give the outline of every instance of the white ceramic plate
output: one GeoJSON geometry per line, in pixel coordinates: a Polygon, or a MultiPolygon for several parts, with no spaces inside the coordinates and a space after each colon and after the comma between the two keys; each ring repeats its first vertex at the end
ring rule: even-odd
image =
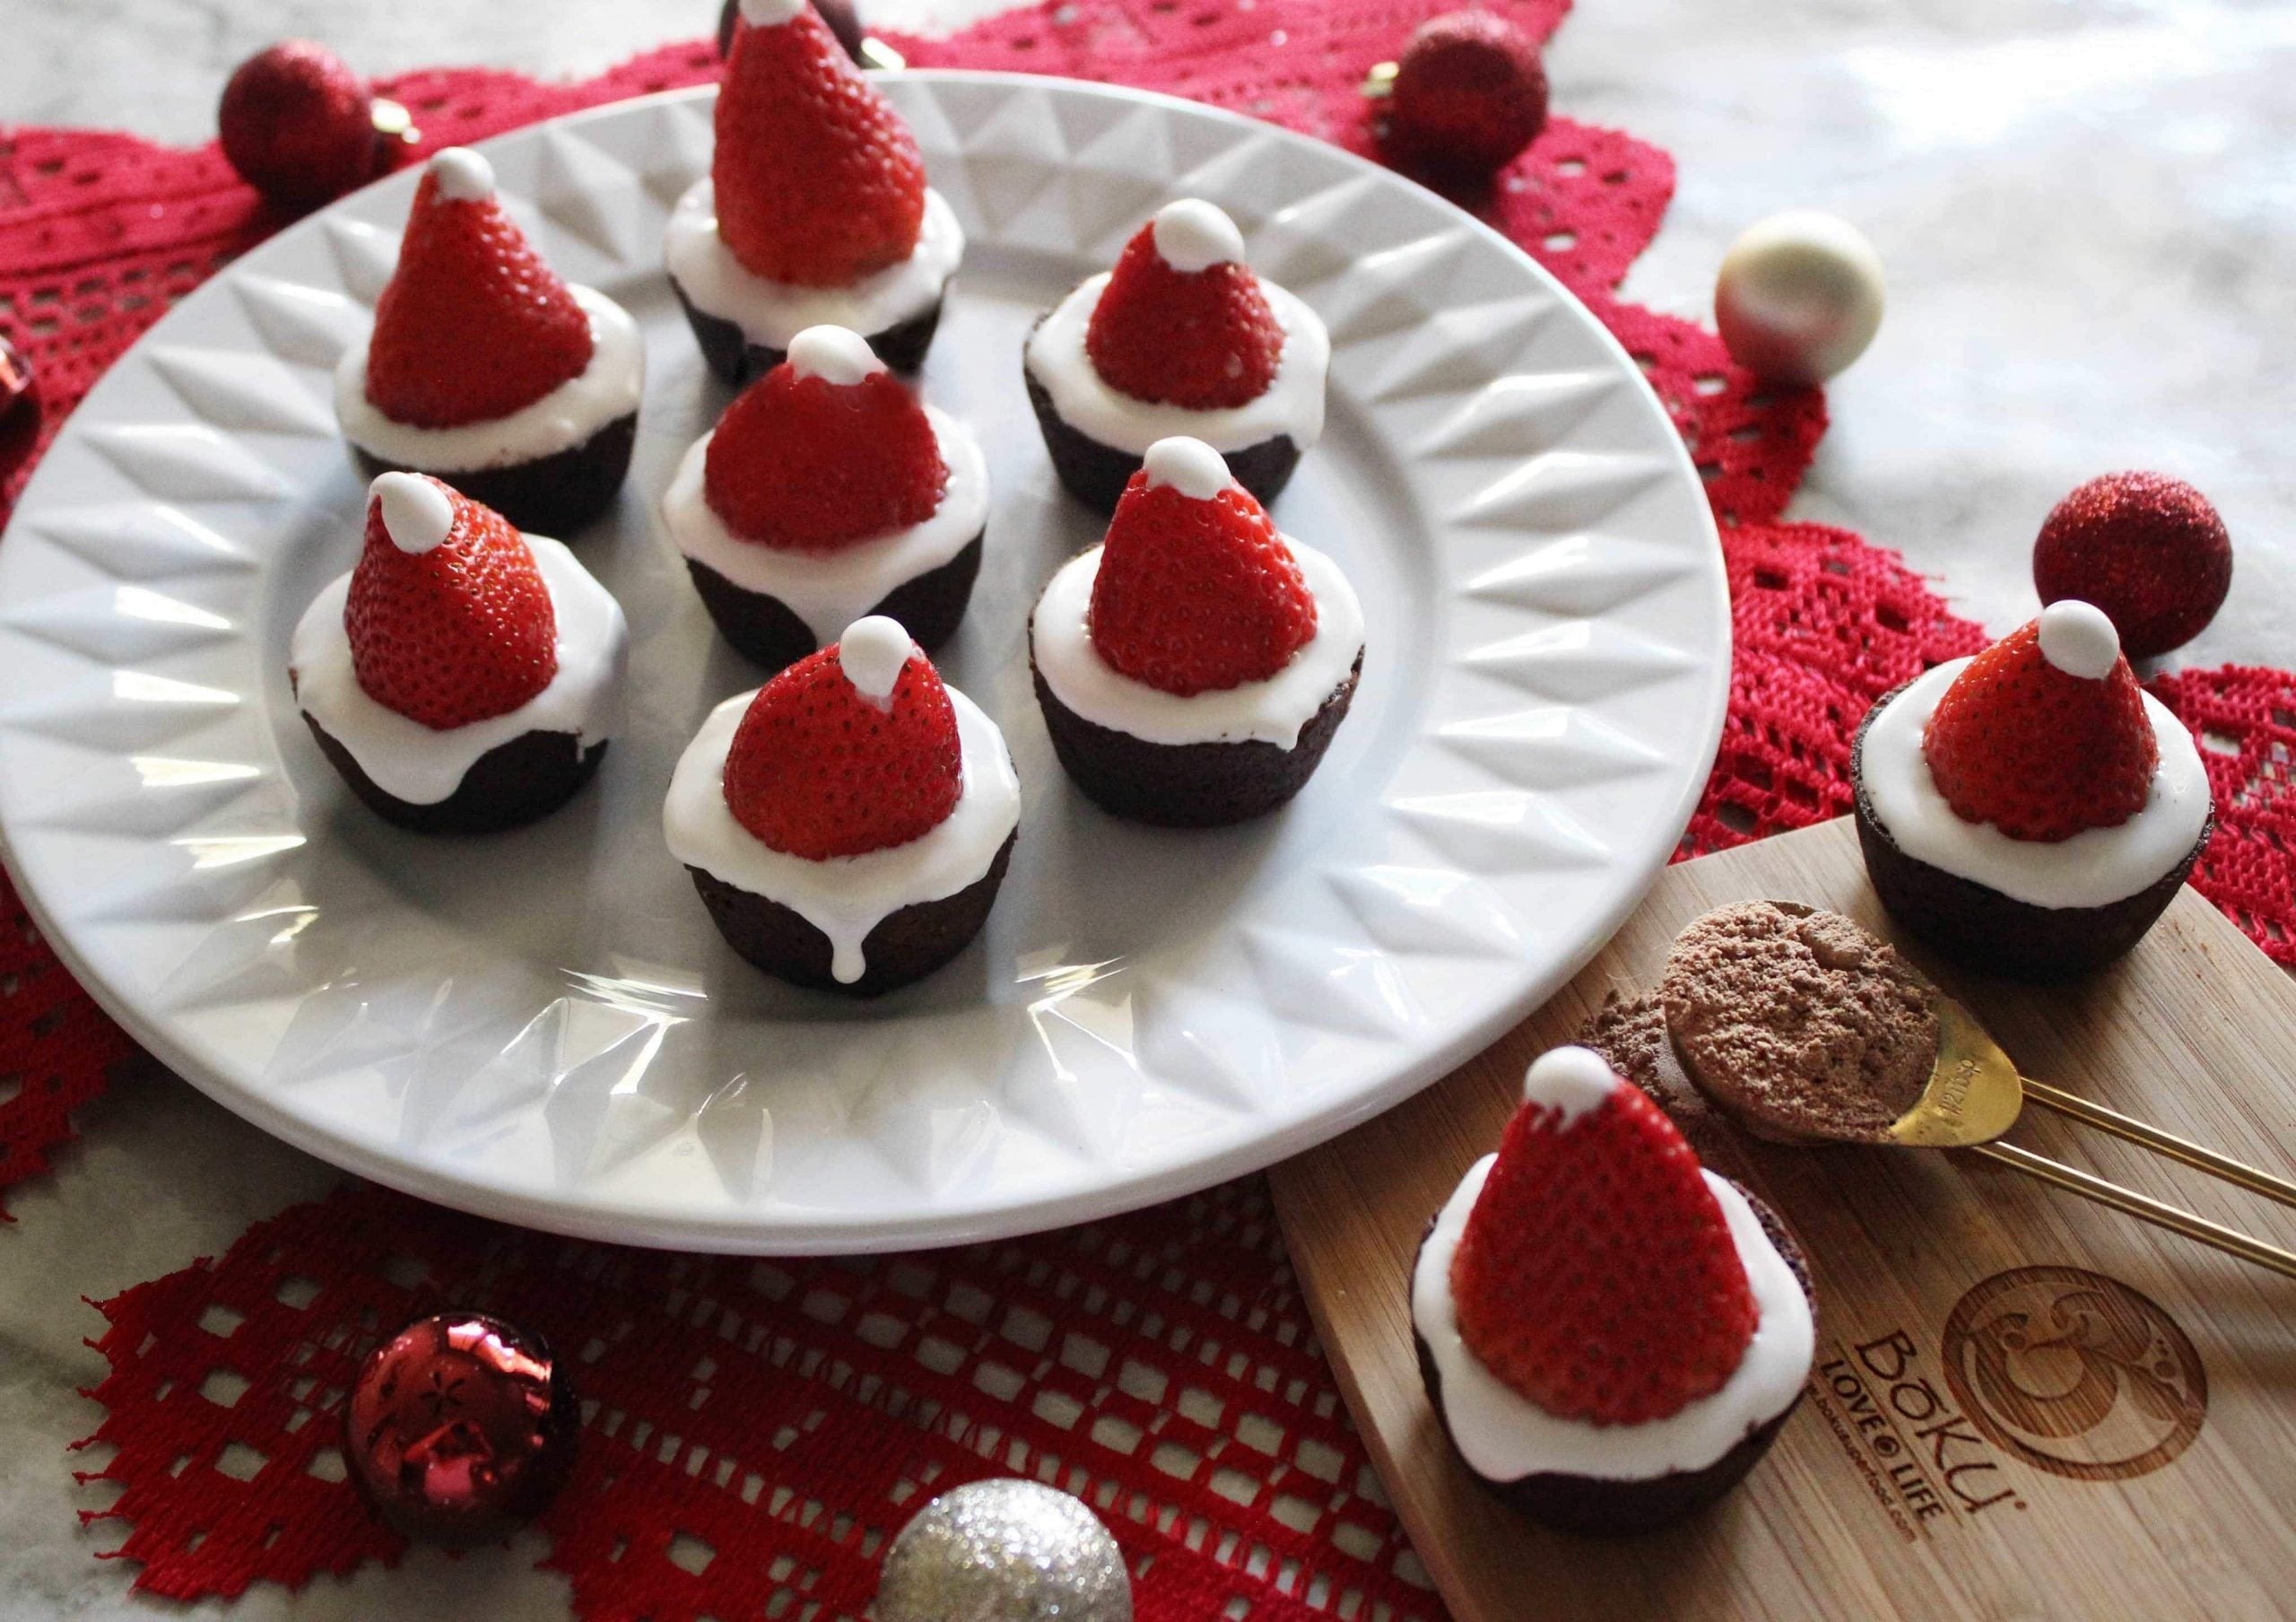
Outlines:
{"type": "Polygon", "coordinates": [[[658,267],[665,210],[709,158],[709,92],[608,106],[488,144],[509,205],[562,272],[621,299],[646,325],[651,371],[634,473],[619,508],[577,547],[624,604],[635,635],[633,717],[592,789],[542,824],[496,838],[440,842],[397,833],[363,813],[313,748],[284,680],[288,631],[321,584],[356,558],[362,491],[335,432],[328,373],[387,278],[415,176],[396,175],[287,231],[213,277],[111,370],[55,442],[0,549],[0,816],[17,882],[70,966],[154,1053],[234,1110],[314,1154],[419,1195],[533,1225],[635,1243],[772,1253],[952,1243],[1083,1219],[1196,1188],[1304,1148],[1398,1101],[1487,1043],[1592,955],[1674,846],[1715,751],[1728,685],[1726,591],[1709,510],[1677,435],[1627,354],[1532,260],[1434,196],[1321,143],[1176,100],[1038,77],[918,72],[886,81],[971,240],[922,388],[981,431],[996,497],[978,595],[942,669],[1003,724],[1024,782],[1024,821],[1011,875],[982,941],[928,982],[864,1007],[769,983],[724,948],[658,830],[671,763],[709,706],[759,678],[719,643],[651,513],[678,453],[722,409],[658,267]],[[1038,588],[1099,526],[1057,487],[1022,389],[1018,350],[1028,323],[1169,198],[1206,196],[1239,218],[1255,265],[1318,310],[1335,338],[1330,429],[1277,507],[1283,528],[1340,558],[1368,606],[1361,692],[1322,770],[1292,807],[1259,825],[1211,833],[1151,831],[1099,814],[1063,778],[1030,693],[1023,624],[1038,588]]]}

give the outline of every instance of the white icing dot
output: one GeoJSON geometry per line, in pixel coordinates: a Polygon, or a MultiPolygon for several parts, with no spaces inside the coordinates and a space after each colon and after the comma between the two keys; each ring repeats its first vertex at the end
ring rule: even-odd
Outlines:
{"type": "Polygon", "coordinates": [[[810,0],[740,0],[739,9],[743,20],[752,27],[770,27],[789,22],[809,5],[810,0]]]}
{"type": "Polygon", "coordinates": [[[1153,218],[1152,240],[1158,254],[1174,269],[1185,273],[1199,273],[1219,264],[1243,261],[1245,246],[1234,222],[1215,205],[1197,199],[1184,199],[1164,205],[1153,218]]]}
{"type": "Polygon", "coordinates": [[[1174,487],[1186,496],[1199,501],[1211,500],[1235,483],[1225,462],[1218,451],[1201,440],[1183,435],[1161,439],[1149,448],[1144,459],[1148,488],[1174,487]]]}
{"type": "Polygon", "coordinates": [[[786,353],[788,362],[798,378],[819,378],[837,386],[853,386],[886,369],[864,337],[847,328],[831,325],[819,325],[803,329],[791,339],[786,353]]]}
{"type": "Polygon", "coordinates": [[[2039,645],[2047,662],[2064,673],[2083,679],[2100,680],[2109,674],[2119,658],[2120,648],[2117,630],[2107,615],[2095,606],[2075,599],[2064,599],[2044,608],[2039,619],[2039,645]]]}
{"type": "Polygon", "coordinates": [[[439,194],[444,199],[469,202],[485,201],[496,193],[496,179],[488,159],[470,149],[451,146],[437,153],[429,160],[428,171],[437,180],[439,194]]]}
{"type": "Polygon", "coordinates": [[[1607,1101],[1622,1083],[1606,1061],[1590,1050],[1580,1046],[1563,1046],[1547,1051],[1530,1066],[1524,1083],[1525,1102],[1559,1111],[1561,1127],[1566,1129],[1607,1101]]]}
{"type": "Polygon", "coordinates": [[[413,556],[426,554],[442,544],[451,532],[455,519],[454,501],[446,488],[430,478],[410,473],[392,472],[377,476],[370,486],[370,495],[379,505],[385,529],[396,548],[413,556]]]}
{"type": "Polygon", "coordinates": [[[884,615],[868,615],[850,624],[839,640],[839,667],[862,696],[881,711],[891,711],[893,691],[905,667],[917,650],[913,639],[900,623],[884,615]]]}

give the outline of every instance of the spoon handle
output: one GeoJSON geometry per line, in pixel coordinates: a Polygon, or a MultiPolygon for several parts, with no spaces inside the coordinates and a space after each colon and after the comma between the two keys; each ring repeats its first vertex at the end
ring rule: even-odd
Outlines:
{"type": "Polygon", "coordinates": [[[1970,1151],[2023,1172],[2054,1186],[2091,1199],[2292,1278],[2296,1278],[2296,1253],[2238,1232],[2177,1207],[2172,1206],[2013,1145],[1996,1142],[1973,1146],[1970,1151]]]}
{"type": "Polygon", "coordinates": [[[2296,1183],[2053,1086],[2025,1078],[2022,1086],[2026,1099],[2284,1205],[2296,1207],[2296,1183]]]}

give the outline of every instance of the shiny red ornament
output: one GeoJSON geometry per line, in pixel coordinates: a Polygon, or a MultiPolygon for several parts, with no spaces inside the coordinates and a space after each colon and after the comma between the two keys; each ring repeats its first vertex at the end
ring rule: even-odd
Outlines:
{"type": "Polygon", "coordinates": [[[314,42],[290,40],[268,48],[239,65],[225,86],[218,112],[219,135],[225,156],[238,173],[274,205],[294,211],[316,206],[370,179],[387,165],[389,141],[378,131],[374,104],[368,85],[335,54],[314,42]]]}
{"type": "MultiPolygon", "coordinates": [[[[814,8],[848,55],[857,64],[866,65],[862,55],[863,33],[854,0],[813,0],[814,8]]],[[[718,25],[717,43],[720,59],[729,56],[739,12],[739,0],[724,0],[718,25]]]]}
{"type": "Polygon", "coordinates": [[[19,348],[4,334],[0,334],[0,423],[7,423],[20,408],[30,411],[37,410],[36,379],[30,363],[19,348]]]}
{"type": "Polygon", "coordinates": [[[2068,598],[2088,601],[2107,614],[2119,633],[2124,652],[2133,660],[2158,657],[2191,641],[2212,621],[2229,592],[2233,562],[2228,531],[2213,506],[2194,486],[2162,474],[2131,472],[2101,475],[2070,493],[2048,516],[2037,538],[2033,557],[2034,583],[2044,605],[2068,598]]]}
{"type": "Polygon", "coordinates": [[[1398,65],[1386,104],[1382,137],[1387,154],[1403,163],[1461,174],[1490,176],[1522,152],[1545,127],[1550,91],[1535,44],[1510,22],[1489,13],[1469,10],[1435,17],[1416,30],[1398,65]]]}
{"type": "Polygon", "coordinates": [[[4,333],[0,333],[0,482],[11,478],[39,444],[41,412],[35,375],[30,361],[4,333]]]}
{"type": "Polygon", "coordinates": [[[346,1452],[353,1481],[383,1520],[407,1537],[456,1547],[499,1541],[539,1513],[564,1486],[578,1443],[579,1413],[576,1398],[543,1339],[489,1315],[464,1312],[422,1318],[397,1332],[372,1353],[361,1370],[345,1412],[346,1452]]]}

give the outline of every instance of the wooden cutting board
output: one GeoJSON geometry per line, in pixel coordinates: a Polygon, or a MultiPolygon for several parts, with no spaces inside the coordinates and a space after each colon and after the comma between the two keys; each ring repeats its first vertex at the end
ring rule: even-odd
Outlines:
{"type": "MultiPolygon", "coordinates": [[[[1889,937],[1846,820],[1668,868],[1635,916],[1570,986],[1492,1049],[1416,1099],[1273,1173],[1283,1227],[1339,1380],[1418,1552],[1459,1622],[1517,1622],[1532,1618],[2257,1618],[2296,1615],[2296,1284],[1962,1154],[1862,1148],[1785,1149],[1734,1138],[1708,1156],[1781,1209],[1813,1258],[1820,1300],[1817,1364],[1805,1400],[1746,1485],[1703,1517],[1639,1539],[1594,1541],[1544,1531],[1499,1505],[1457,1461],[1425,1401],[1409,1330],[1405,1278],[1423,1228],[1467,1165],[1493,1147],[1531,1057],[1572,1036],[1608,990],[1647,987],[1680,927],[1710,906],[1768,896],[1836,908],[1889,937]]],[[[1975,981],[1909,952],[1985,1022],[2023,1070],[2285,1175],[2296,1173],[2296,986],[2189,887],[2134,955],[2083,984],[2053,990],[1975,981]]],[[[2286,1246],[2296,1246],[2296,1215],[2036,1109],[2010,1139],[2286,1246]]]]}

